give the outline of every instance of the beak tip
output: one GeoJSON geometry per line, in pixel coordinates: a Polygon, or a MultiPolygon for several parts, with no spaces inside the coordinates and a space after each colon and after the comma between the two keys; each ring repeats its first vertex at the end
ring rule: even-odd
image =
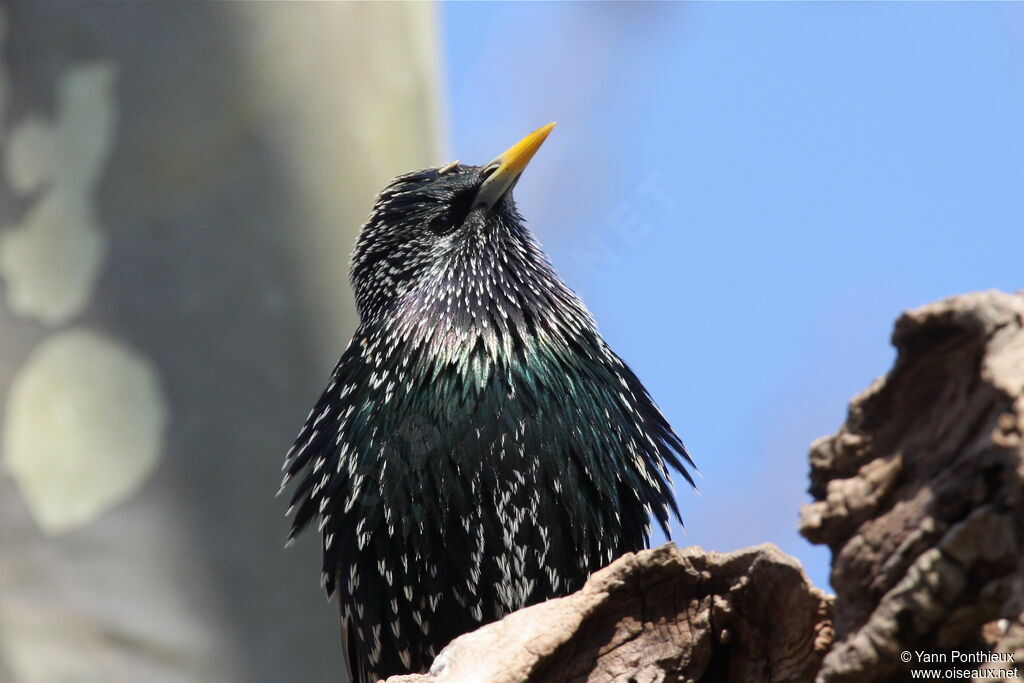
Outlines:
{"type": "Polygon", "coordinates": [[[555,126],[557,122],[551,122],[532,132],[500,155],[487,166],[495,163],[499,164],[497,168],[484,182],[478,191],[477,202],[484,205],[491,206],[513,186],[520,175],[555,126]]]}

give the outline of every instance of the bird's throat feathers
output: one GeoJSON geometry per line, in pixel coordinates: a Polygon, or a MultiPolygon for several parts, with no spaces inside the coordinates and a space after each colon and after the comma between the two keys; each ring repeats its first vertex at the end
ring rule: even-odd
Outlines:
{"type": "Polygon", "coordinates": [[[460,235],[437,248],[445,249],[443,257],[435,258],[394,299],[392,305],[375,310],[361,311],[363,335],[376,341],[376,353],[388,355],[388,349],[401,350],[402,358],[413,358],[420,371],[435,372],[444,367],[456,370],[471,385],[483,386],[491,373],[510,363],[532,364],[572,346],[597,341],[596,324],[580,299],[560,280],[538,244],[521,224],[516,221],[460,235]]]}

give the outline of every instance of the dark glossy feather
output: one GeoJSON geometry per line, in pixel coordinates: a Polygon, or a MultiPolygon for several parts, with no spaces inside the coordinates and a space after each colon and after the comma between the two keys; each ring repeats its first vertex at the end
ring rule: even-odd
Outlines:
{"type": "Polygon", "coordinates": [[[493,211],[465,211],[466,197],[479,182],[473,167],[439,177],[435,169],[401,177],[381,195],[353,255],[353,280],[362,322],[287,457],[285,483],[295,476],[293,536],[315,520],[323,538],[323,573],[326,592],[338,595],[345,647],[355,681],[369,681],[397,673],[423,670],[451,639],[516,609],[579,589],[589,574],[623,553],[647,546],[652,515],[667,532],[670,511],[678,515],[669,480],[671,469],[693,482],[683,464],[692,464],[685,448],[631,370],[606,346],[581,301],[559,280],[507,197],[493,211]]]}

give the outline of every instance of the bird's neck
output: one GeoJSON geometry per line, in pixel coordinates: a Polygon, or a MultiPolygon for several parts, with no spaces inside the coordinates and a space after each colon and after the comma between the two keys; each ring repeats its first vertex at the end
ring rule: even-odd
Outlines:
{"type": "Polygon", "coordinates": [[[455,367],[459,372],[472,373],[480,382],[495,370],[546,356],[560,348],[566,349],[596,335],[594,321],[578,297],[559,280],[546,262],[539,263],[524,282],[522,264],[492,263],[485,269],[478,261],[476,272],[471,268],[452,269],[430,286],[412,290],[394,309],[374,320],[375,334],[388,338],[396,349],[400,348],[426,370],[432,372],[442,367],[455,367]]]}

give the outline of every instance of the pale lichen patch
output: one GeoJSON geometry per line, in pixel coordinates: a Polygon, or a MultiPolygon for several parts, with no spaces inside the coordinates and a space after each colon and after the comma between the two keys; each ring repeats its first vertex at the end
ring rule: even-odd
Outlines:
{"type": "MultiPolygon", "coordinates": [[[[6,104],[9,88],[9,80],[2,61],[0,61],[0,131],[2,128],[6,111],[6,104]]],[[[2,55],[6,36],[7,36],[7,20],[4,8],[0,5],[0,55],[2,55]]]]}
{"type": "Polygon", "coordinates": [[[123,345],[97,333],[77,329],[54,335],[38,346],[12,381],[3,436],[4,466],[17,483],[35,518],[46,532],[57,533],[81,526],[134,493],[154,469],[161,451],[168,410],[156,370],[148,360],[123,345]]]}
{"type": "Polygon", "coordinates": [[[115,69],[109,62],[70,67],[58,83],[56,120],[49,121],[30,115],[13,127],[3,158],[4,171],[12,188],[20,194],[41,193],[19,222],[0,234],[0,276],[6,281],[8,306],[17,315],[32,317],[50,325],[64,323],[82,311],[88,302],[105,253],[105,240],[97,225],[94,194],[113,143],[117,109],[114,98],[115,69]]]}

